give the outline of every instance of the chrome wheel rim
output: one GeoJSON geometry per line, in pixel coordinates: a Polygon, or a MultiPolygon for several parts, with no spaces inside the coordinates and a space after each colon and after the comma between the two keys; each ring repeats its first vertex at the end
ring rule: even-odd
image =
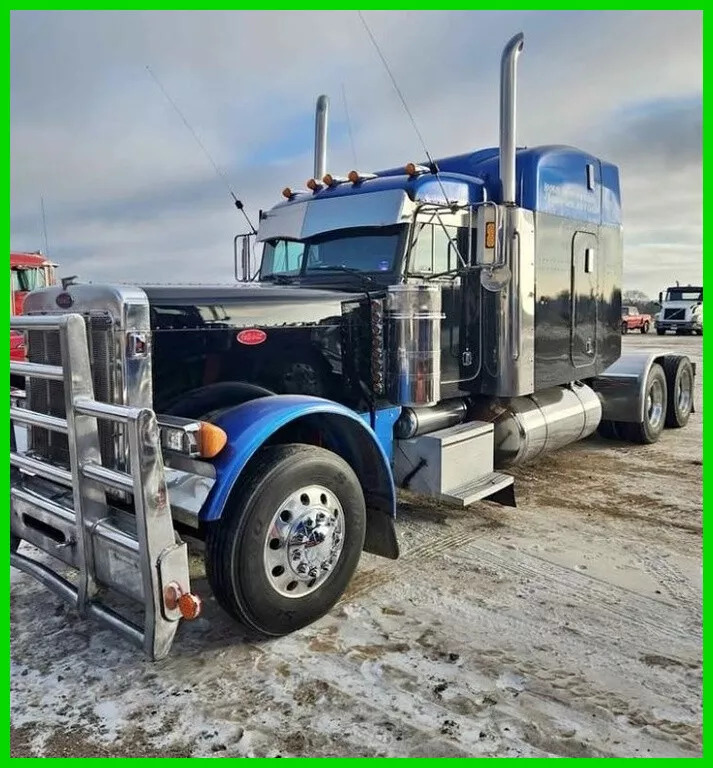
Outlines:
{"type": "Polygon", "coordinates": [[[663,411],[664,391],[663,386],[660,381],[655,380],[652,384],[647,394],[646,403],[647,418],[650,425],[653,429],[657,429],[663,419],[663,411]]]}
{"type": "Polygon", "coordinates": [[[323,486],[311,485],[295,490],[277,509],[269,526],[264,546],[264,561],[267,578],[273,589],[284,597],[296,598],[305,596],[321,587],[336,567],[343,548],[345,523],[343,509],[335,494],[323,486]]]}
{"type": "Polygon", "coordinates": [[[675,395],[675,400],[677,409],[682,415],[690,411],[692,395],[692,383],[690,373],[687,368],[683,368],[676,384],[675,395]]]}

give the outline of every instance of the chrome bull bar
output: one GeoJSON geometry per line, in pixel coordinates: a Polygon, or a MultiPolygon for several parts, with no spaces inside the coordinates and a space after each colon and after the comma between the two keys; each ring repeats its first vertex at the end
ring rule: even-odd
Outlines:
{"type": "Polygon", "coordinates": [[[95,618],[142,646],[151,659],[164,658],[170,650],[180,618],[195,618],[200,610],[200,600],[190,592],[187,548],[174,531],[166,481],[158,422],[153,410],[98,402],[94,395],[84,317],[78,314],[11,317],[11,329],[59,331],[62,366],[11,361],[10,374],[63,382],[66,418],[36,412],[20,406],[21,398],[11,398],[10,508],[11,512],[11,565],[27,573],[74,606],[82,616],[95,618]],[[56,466],[17,449],[14,424],[40,427],[68,435],[70,467],[56,466]],[[99,418],[126,425],[132,475],[102,466],[97,424],[99,418]],[[49,566],[19,552],[12,540],[23,539],[76,570],[76,583],[62,576],[49,566]],[[143,627],[107,604],[108,589],[143,605],[143,627]],[[133,514],[107,504],[107,487],[130,493],[133,500],[133,514]]]}

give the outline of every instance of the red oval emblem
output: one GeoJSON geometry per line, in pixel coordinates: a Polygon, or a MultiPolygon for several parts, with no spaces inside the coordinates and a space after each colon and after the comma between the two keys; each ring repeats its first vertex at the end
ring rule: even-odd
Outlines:
{"type": "Polygon", "coordinates": [[[56,303],[60,308],[65,309],[70,308],[73,304],[73,297],[68,293],[64,292],[58,294],[55,299],[56,303]]]}
{"type": "Polygon", "coordinates": [[[239,343],[246,345],[255,345],[263,343],[266,339],[267,335],[264,331],[257,329],[245,329],[237,334],[236,338],[239,343]]]}

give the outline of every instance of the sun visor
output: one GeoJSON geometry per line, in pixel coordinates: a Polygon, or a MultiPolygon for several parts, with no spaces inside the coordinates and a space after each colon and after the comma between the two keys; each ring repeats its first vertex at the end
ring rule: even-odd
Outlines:
{"type": "Polygon", "coordinates": [[[264,214],[259,227],[258,241],[263,241],[275,238],[305,239],[325,232],[344,229],[366,227],[380,227],[409,222],[414,209],[414,204],[403,190],[392,189],[364,194],[345,195],[337,197],[295,201],[278,206],[264,214]]]}

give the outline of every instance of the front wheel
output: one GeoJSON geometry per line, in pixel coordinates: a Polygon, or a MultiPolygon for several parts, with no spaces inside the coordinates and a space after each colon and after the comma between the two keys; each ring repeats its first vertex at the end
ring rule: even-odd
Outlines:
{"type": "Polygon", "coordinates": [[[627,334],[628,332],[628,326],[626,323],[622,323],[621,326],[621,333],[623,334],[627,334]]]}
{"type": "Polygon", "coordinates": [[[641,328],[641,333],[646,335],[649,331],[649,323],[645,321],[642,325],[641,328]]]}
{"type": "Polygon", "coordinates": [[[659,336],[665,335],[666,331],[665,329],[657,328],[656,331],[659,336]]]}
{"type": "Polygon", "coordinates": [[[218,521],[208,528],[206,538],[206,570],[214,595],[224,609],[251,630],[267,636],[282,636],[310,624],[328,612],[343,593],[357,566],[364,543],[366,523],[365,501],[359,481],[351,467],[339,456],[322,448],[302,444],[265,447],[259,451],[218,521]]]}

